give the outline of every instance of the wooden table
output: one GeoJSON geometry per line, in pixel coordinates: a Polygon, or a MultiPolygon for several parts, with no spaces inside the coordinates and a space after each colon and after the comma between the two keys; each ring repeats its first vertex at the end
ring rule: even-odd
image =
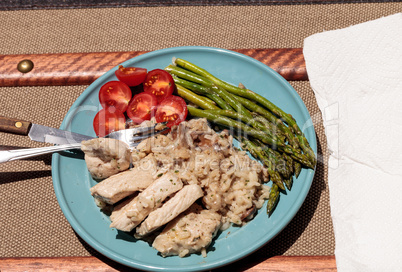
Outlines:
{"type": "MultiPolygon", "coordinates": [[[[142,51],[126,52],[84,53],[27,55],[0,55],[0,86],[21,86],[88,85],[104,73],[119,64],[133,57],[146,53],[142,51]],[[22,73],[17,70],[18,63],[26,59],[31,60],[35,66],[30,72],[22,73]]],[[[129,271],[130,269],[106,258],[86,257],[43,257],[39,258],[0,258],[0,272],[17,271],[129,271]]],[[[262,262],[254,261],[251,257],[247,257],[247,263],[237,262],[235,268],[230,265],[223,267],[218,271],[284,271],[288,272],[315,271],[336,271],[335,256],[275,256],[262,262]],[[239,267],[242,263],[244,267],[239,267]]],[[[276,71],[288,80],[308,80],[303,54],[301,48],[286,48],[282,49],[238,49],[234,51],[250,56],[267,65],[276,71]]]]}

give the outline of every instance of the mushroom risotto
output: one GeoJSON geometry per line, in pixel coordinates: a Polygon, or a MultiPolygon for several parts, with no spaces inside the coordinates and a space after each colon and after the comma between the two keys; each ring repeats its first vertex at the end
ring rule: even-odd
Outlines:
{"type": "MultiPolygon", "coordinates": [[[[201,253],[206,257],[206,250],[218,232],[234,224],[242,226],[252,219],[255,213],[269,196],[269,187],[263,184],[269,180],[266,168],[233,146],[233,138],[226,130],[218,133],[211,129],[205,119],[193,119],[176,125],[167,135],[156,135],[141,142],[131,153],[132,169],[124,168],[116,169],[115,174],[99,182],[91,188],[91,193],[101,208],[113,208],[110,215],[111,227],[131,233],[138,239],[152,239],[152,246],[158,250],[162,256],[176,255],[183,257],[192,253],[201,253]]],[[[100,147],[99,143],[100,139],[94,139],[82,143],[83,150],[86,154],[85,159],[90,173],[95,173],[94,178],[99,178],[102,161],[102,155],[96,159],[97,165],[94,165],[93,150],[90,146],[100,147]]],[[[105,163],[125,161],[125,158],[120,158],[117,154],[127,155],[121,148],[124,143],[120,142],[119,152],[112,152],[108,149],[108,159],[105,163]],[[110,158],[111,154],[116,154],[115,158],[110,158]]],[[[109,139],[102,139],[112,142],[117,140],[109,139]]],[[[109,145],[118,148],[115,143],[109,145]]]]}

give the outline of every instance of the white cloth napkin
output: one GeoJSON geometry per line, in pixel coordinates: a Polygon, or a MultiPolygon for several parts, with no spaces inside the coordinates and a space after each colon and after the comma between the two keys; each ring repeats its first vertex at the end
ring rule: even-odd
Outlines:
{"type": "Polygon", "coordinates": [[[383,272],[402,271],[402,13],[396,14],[342,29],[315,34],[305,39],[303,51],[310,83],[323,117],[328,146],[331,154],[328,162],[328,177],[331,212],[335,236],[335,254],[338,271],[342,272],[361,271],[374,271],[383,272]]]}

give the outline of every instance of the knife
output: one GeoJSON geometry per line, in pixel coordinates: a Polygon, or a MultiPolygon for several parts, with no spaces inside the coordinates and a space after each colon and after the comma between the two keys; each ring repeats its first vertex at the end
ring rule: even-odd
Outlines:
{"type": "Polygon", "coordinates": [[[56,144],[67,144],[78,143],[84,140],[94,139],[94,137],[84,135],[72,132],[59,129],[36,124],[27,121],[11,118],[0,116],[0,131],[10,133],[22,135],[29,136],[31,140],[41,142],[56,144]]]}

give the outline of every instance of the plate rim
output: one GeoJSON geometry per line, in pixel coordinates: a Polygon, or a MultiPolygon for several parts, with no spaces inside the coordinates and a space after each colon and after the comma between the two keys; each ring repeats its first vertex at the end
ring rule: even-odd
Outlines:
{"type": "MultiPolygon", "coordinates": [[[[291,221],[300,209],[305,200],[311,187],[315,173],[315,168],[308,172],[308,186],[304,186],[293,204],[297,204],[297,208],[293,209],[291,213],[287,214],[283,217],[285,223],[277,224],[271,229],[270,233],[275,232],[269,239],[256,244],[252,248],[231,257],[217,262],[203,264],[196,264],[198,268],[194,268],[185,270],[168,267],[157,267],[141,264],[120,254],[109,248],[105,248],[85,230],[72,212],[68,206],[67,201],[61,193],[63,190],[60,183],[58,175],[59,172],[60,154],[55,153],[52,157],[52,176],[54,189],[58,202],[63,213],[70,225],[81,238],[99,253],[117,262],[130,267],[142,270],[155,271],[199,271],[218,268],[234,262],[246,257],[256,251],[269,242],[281,232],[291,221]]],[[[163,54],[177,53],[185,51],[201,51],[227,54],[244,59],[263,69],[267,70],[278,80],[288,88],[290,88],[290,92],[305,115],[311,119],[311,117],[304,102],[294,88],[278,73],[268,66],[253,58],[234,51],[216,47],[198,46],[181,46],[161,49],[149,52],[135,57],[125,61],[119,65],[127,65],[128,63],[137,62],[163,54]]],[[[118,67],[118,64],[97,79],[85,89],[81,95],[76,99],[66,114],[60,127],[62,129],[66,129],[68,116],[76,109],[76,105],[81,104],[99,83],[112,74],[118,67]]],[[[317,146],[316,133],[313,124],[310,129],[314,136],[308,141],[316,154],[317,152],[317,146]]]]}

